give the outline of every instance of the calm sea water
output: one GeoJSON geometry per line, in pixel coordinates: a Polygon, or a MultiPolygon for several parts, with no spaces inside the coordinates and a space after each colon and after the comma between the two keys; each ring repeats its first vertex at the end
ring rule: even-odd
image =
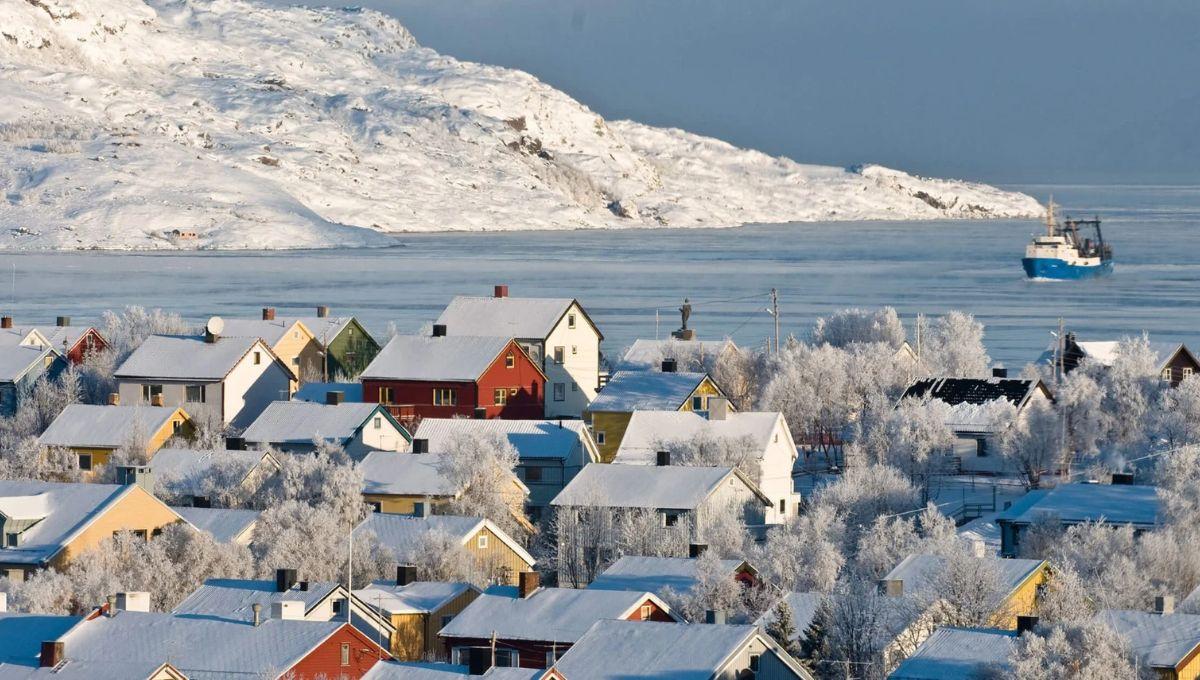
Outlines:
{"type": "Polygon", "coordinates": [[[664,336],[679,324],[677,308],[685,296],[693,301],[692,325],[703,338],[731,336],[740,344],[761,345],[774,328],[766,309],[771,287],[779,289],[784,334],[805,335],[815,317],[849,306],[895,306],[909,323],[918,312],[933,315],[955,308],[971,312],[987,324],[987,342],[993,358],[1018,368],[1047,346],[1058,316],[1081,335],[1106,338],[1147,331],[1155,337],[1200,343],[1200,187],[1019,186],[1044,201],[1050,194],[1073,215],[1099,214],[1118,261],[1113,277],[1087,282],[1031,282],[1025,279],[1019,261],[1029,236],[1042,228],[1037,221],[834,223],[758,225],[722,230],[656,230],[407,235],[398,247],[381,250],[161,254],[81,252],[0,254],[0,297],[19,323],[48,321],[63,313],[82,323],[97,319],[102,310],[132,304],[168,308],[199,321],[211,315],[257,317],[260,307],[311,308],[321,303],[357,316],[373,330],[383,330],[391,320],[403,331],[414,331],[433,318],[454,294],[489,294],[494,283],[507,283],[516,296],[567,296],[579,298],[606,336],[605,351],[612,356],[638,337],[664,336]]]}

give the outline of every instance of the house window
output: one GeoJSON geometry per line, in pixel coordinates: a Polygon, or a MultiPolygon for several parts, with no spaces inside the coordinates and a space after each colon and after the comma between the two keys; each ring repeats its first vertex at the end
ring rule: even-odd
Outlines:
{"type": "Polygon", "coordinates": [[[253,357],[253,361],[254,365],[260,365],[262,358],[260,351],[255,351],[253,357]]]}
{"type": "Polygon", "coordinates": [[[19,546],[19,533],[14,532],[10,532],[5,534],[5,547],[15,547],[19,546]]]}
{"type": "Polygon", "coordinates": [[[753,672],[758,672],[760,665],[760,655],[752,654],[749,658],[749,670],[753,672]]]}
{"type": "Polygon", "coordinates": [[[477,537],[477,548],[482,549],[488,549],[488,537],[486,534],[482,534],[477,537]]]}
{"type": "Polygon", "coordinates": [[[578,383],[572,382],[571,384],[572,392],[578,392],[579,388],[579,387],[578,383]]]}
{"type": "Polygon", "coordinates": [[[376,431],[382,429],[382,416],[376,416],[373,420],[373,427],[376,431]]]}
{"type": "Polygon", "coordinates": [[[92,470],[93,461],[91,454],[79,454],[78,459],[78,463],[80,471],[88,471],[92,470]]]}
{"type": "Polygon", "coordinates": [[[778,504],[779,508],[779,513],[782,515],[786,515],[786,499],[780,499],[778,504]]]}
{"type": "Polygon", "coordinates": [[[542,467],[538,466],[529,466],[524,469],[525,482],[538,482],[542,481],[542,467]]]}
{"type": "Polygon", "coordinates": [[[495,649],[495,666],[500,667],[519,667],[519,656],[517,650],[507,649],[495,649]]]}
{"type": "Polygon", "coordinates": [[[677,513],[664,513],[664,526],[669,527],[673,527],[678,524],[679,516],[677,513]]]}
{"type": "Polygon", "coordinates": [[[508,390],[504,388],[494,388],[493,401],[494,405],[503,406],[507,404],[508,390]]]}
{"type": "Polygon", "coordinates": [[[510,353],[506,355],[505,364],[506,368],[510,369],[515,368],[515,358],[514,354],[510,353]]]}
{"type": "Polygon", "coordinates": [[[350,666],[350,643],[342,643],[340,650],[340,666],[350,666]]]}
{"type": "Polygon", "coordinates": [[[160,384],[146,384],[142,386],[142,402],[149,403],[152,401],[154,396],[161,395],[163,392],[163,386],[160,384]]]}
{"type": "Polygon", "coordinates": [[[577,355],[577,346],[572,344],[571,349],[571,354],[573,355],[577,355]]]}
{"type": "Polygon", "coordinates": [[[573,313],[568,315],[568,329],[576,329],[576,315],[573,313]]]}
{"type": "Polygon", "coordinates": [[[148,533],[146,530],[142,530],[134,530],[131,532],[134,537],[144,540],[142,541],[148,540],[148,533]]]}
{"type": "Polygon", "coordinates": [[[434,388],[433,393],[433,405],[446,406],[458,406],[457,394],[457,390],[450,388],[434,388]]]}
{"type": "Polygon", "coordinates": [[[1170,382],[1172,379],[1172,369],[1169,367],[1162,369],[1161,380],[1165,382],[1170,382]]]}
{"type": "Polygon", "coordinates": [[[172,424],[173,430],[173,434],[179,435],[182,428],[182,421],[174,421],[172,424]]]}
{"type": "Polygon", "coordinates": [[[390,387],[379,387],[379,396],[378,401],[382,404],[391,404],[395,403],[394,398],[394,389],[390,387]]]}
{"type": "Polygon", "coordinates": [[[555,346],[554,349],[554,363],[561,365],[565,360],[565,348],[562,346],[555,346]]]}
{"type": "Polygon", "coordinates": [[[368,503],[372,508],[372,512],[377,513],[382,512],[382,506],[381,502],[377,501],[372,501],[368,503]]]}
{"type": "Polygon", "coordinates": [[[700,411],[704,410],[704,398],[701,396],[693,396],[691,402],[693,411],[700,411]]]}
{"type": "Polygon", "coordinates": [[[553,384],[553,397],[554,401],[565,401],[565,384],[557,382],[553,384]]]}
{"type": "Polygon", "coordinates": [[[599,445],[604,445],[606,442],[606,436],[604,431],[596,431],[595,434],[596,443],[599,445]]]}
{"type": "Polygon", "coordinates": [[[204,385],[188,385],[185,389],[185,401],[193,403],[202,403],[206,401],[206,390],[204,385]]]}
{"type": "Polygon", "coordinates": [[[1181,370],[1182,378],[1187,379],[1193,375],[1193,367],[1183,367],[1181,370]]]}
{"type": "Polygon", "coordinates": [[[640,608],[640,619],[644,621],[650,620],[653,610],[651,605],[647,604],[643,604],[640,608]]]}

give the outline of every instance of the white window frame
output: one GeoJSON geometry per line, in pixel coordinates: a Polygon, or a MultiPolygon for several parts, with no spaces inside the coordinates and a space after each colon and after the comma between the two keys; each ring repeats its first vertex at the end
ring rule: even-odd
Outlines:
{"type": "Polygon", "coordinates": [[[555,364],[560,365],[565,364],[565,357],[566,353],[565,346],[555,346],[553,349],[553,360],[555,364]]]}
{"type": "Polygon", "coordinates": [[[575,329],[577,326],[577,318],[575,313],[568,313],[568,329],[575,329]]]}
{"type": "Polygon", "coordinates": [[[488,535],[484,534],[479,534],[477,538],[476,544],[478,549],[487,549],[489,546],[489,539],[488,535]]]}
{"type": "Polygon", "coordinates": [[[605,431],[595,431],[594,433],[597,445],[604,445],[606,442],[606,436],[605,431]]]}

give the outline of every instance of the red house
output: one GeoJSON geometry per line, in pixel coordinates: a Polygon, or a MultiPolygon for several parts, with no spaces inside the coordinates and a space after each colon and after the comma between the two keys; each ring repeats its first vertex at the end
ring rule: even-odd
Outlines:
{"type": "Polygon", "coordinates": [[[543,417],[545,375],[514,339],[501,337],[445,336],[445,326],[435,325],[432,336],[395,336],[379,353],[362,374],[363,400],[387,405],[396,418],[452,417],[457,416],[514,419],[534,419],[543,417]]]}
{"type": "Polygon", "coordinates": [[[58,316],[55,326],[33,326],[20,329],[20,332],[27,334],[23,344],[40,344],[43,340],[60,352],[73,365],[82,364],[86,358],[107,348],[108,344],[104,337],[92,326],[70,326],[70,317],[58,316]]]}

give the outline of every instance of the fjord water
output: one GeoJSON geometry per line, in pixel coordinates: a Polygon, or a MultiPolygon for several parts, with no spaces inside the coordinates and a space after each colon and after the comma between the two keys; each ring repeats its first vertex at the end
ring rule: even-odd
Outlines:
{"type": "Polygon", "coordinates": [[[322,304],[359,316],[371,330],[383,331],[391,321],[403,332],[414,332],[433,319],[453,294],[489,294],[494,283],[508,283],[513,296],[577,296],[605,334],[604,352],[611,357],[637,337],[655,337],[656,323],[662,337],[679,325],[678,307],[685,296],[693,303],[692,325],[703,339],[731,335],[739,344],[760,345],[773,331],[768,290],[779,289],[783,333],[805,334],[815,317],[849,306],[895,306],[908,323],[919,313],[934,315],[956,308],[971,312],[987,324],[986,341],[993,358],[1017,369],[1045,348],[1060,315],[1080,335],[1105,339],[1148,330],[1156,338],[1200,343],[1200,186],[1014,186],[1045,201],[1051,193],[1069,215],[1101,215],[1105,236],[1114,246],[1117,264],[1111,278],[1089,281],[1037,282],[1025,280],[1019,259],[1031,234],[1044,228],[1037,220],[807,223],[711,229],[419,234],[400,235],[396,248],[289,252],[113,253],[97,252],[7,253],[0,260],[16,283],[3,282],[4,309],[21,323],[46,322],[65,313],[77,324],[94,321],[102,310],[133,304],[170,309],[198,321],[212,315],[256,317],[263,306],[277,306],[280,315],[322,304]]]}

